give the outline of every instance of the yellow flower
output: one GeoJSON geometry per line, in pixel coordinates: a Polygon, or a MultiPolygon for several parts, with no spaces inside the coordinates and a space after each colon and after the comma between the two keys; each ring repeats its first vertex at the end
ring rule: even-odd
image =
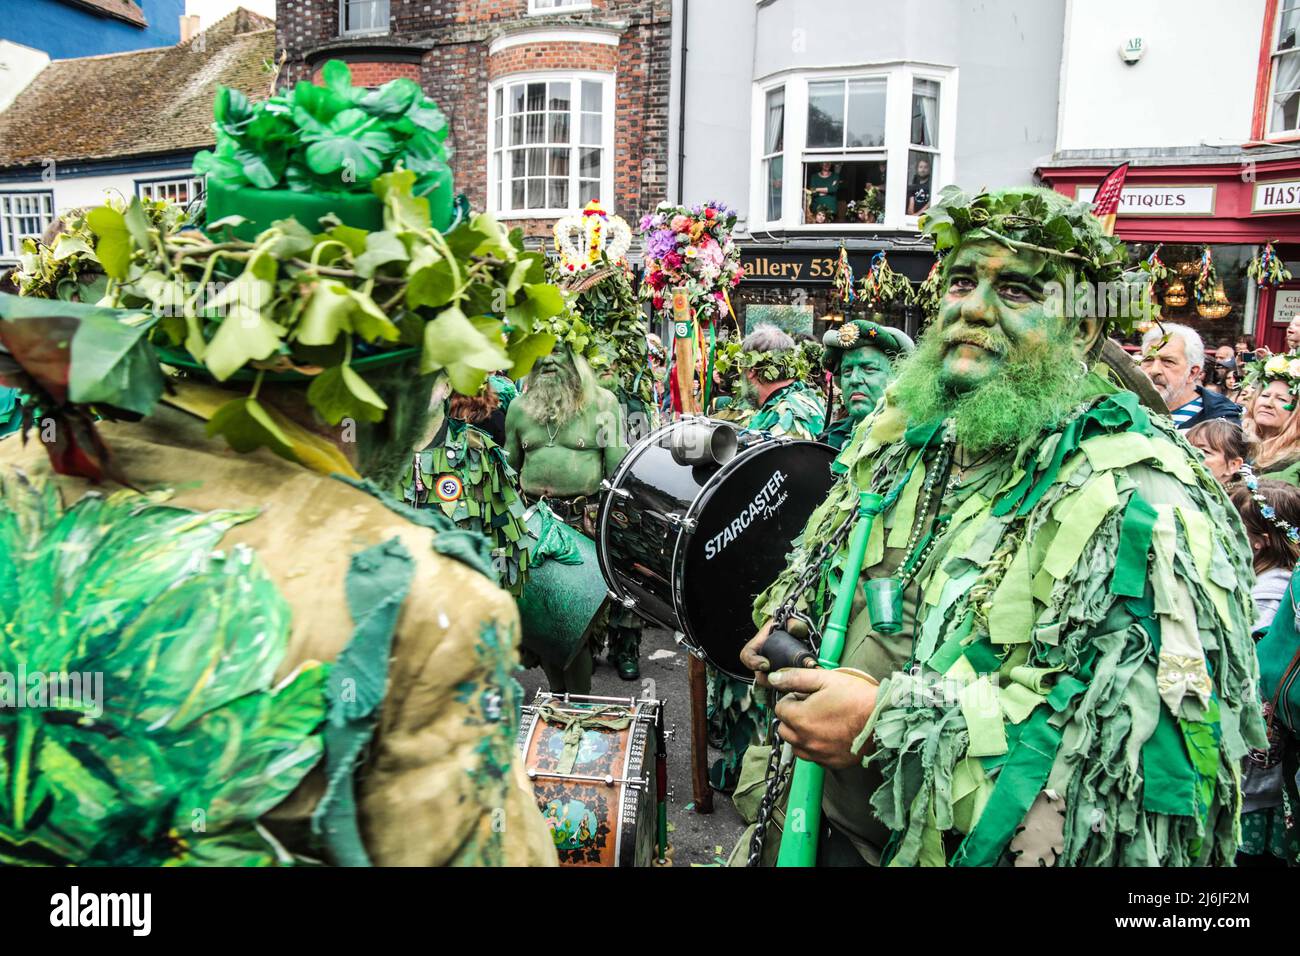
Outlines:
{"type": "Polygon", "coordinates": [[[1281,355],[1275,355],[1268,360],[1265,365],[1265,371],[1270,374],[1275,375],[1282,374],[1287,371],[1288,362],[1285,356],[1281,355]]]}

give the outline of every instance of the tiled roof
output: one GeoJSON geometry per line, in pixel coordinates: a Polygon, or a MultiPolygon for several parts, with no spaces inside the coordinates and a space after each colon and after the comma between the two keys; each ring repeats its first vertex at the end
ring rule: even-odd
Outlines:
{"type": "Polygon", "coordinates": [[[237,88],[253,99],[265,99],[270,93],[271,77],[262,64],[274,59],[275,39],[274,22],[241,7],[186,42],[174,46],[51,62],[0,116],[0,168],[36,164],[48,159],[59,161],[121,158],[212,147],[212,104],[218,84],[237,88]]]}
{"type": "Polygon", "coordinates": [[[143,27],[148,25],[146,19],[140,6],[132,0],[65,0],[73,5],[89,9],[93,12],[123,20],[129,23],[143,27]]]}

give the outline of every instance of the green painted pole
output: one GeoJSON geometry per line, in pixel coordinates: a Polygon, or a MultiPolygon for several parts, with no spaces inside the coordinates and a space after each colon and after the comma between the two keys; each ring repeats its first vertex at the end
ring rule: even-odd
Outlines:
{"type": "MultiPolygon", "coordinates": [[[[820,764],[796,758],[787,804],[786,818],[777,861],[778,867],[806,867],[815,865],[821,818],[821,805],[825,770],[820,764]],[[792,829],[792,820],[797,822],[798,828],[792,829]]],[[[849,538],[849,552],[844,574],[837,589],[829,621],[823,635],[818,662],[821,668],[836,669],[840,664],[857,584],[865,559],[867,546],[875,517],[882,511],[883,497],[862,491],[859,496],[858,521],[849,538]]]]}

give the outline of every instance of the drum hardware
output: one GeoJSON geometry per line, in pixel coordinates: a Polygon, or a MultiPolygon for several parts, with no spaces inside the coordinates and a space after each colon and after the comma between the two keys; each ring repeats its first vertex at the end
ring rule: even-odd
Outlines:
{"type": "Polygon", "coordinates": [[[686,635],[679,631],[675,631],[673,636],[675,643],[683,647],[688,655],[701,661],[707,662],[708,660],[702,649],[693,645],[687,640],[686,635]]]}
{"type": "Polygon", "coordinates": [[[735,457],[738,447],[737,434],[733,427],[727,423],[701,418],[687,418],[678,423],[681,427],[672,432],[670,447],[672,457],[678,465],[694,466],[703,465],[723,465],[735,457]]]}
{"type": "Polygon", "coordinates": [[[631,492],[626,489],[616,488],[612,485],[609,479],[607,478],[601,480],[599,487],[602,492],[610,493],[621,498],[632,498],[631,492]]]}
{"type": "Polygon", "coordinates": [[[629,610],[635,608],[637,603],[635,598],[620,595],[611,590],[607,591],[609,599],[629,610]]]}
{"type": "Polygon", "coordinates": [[[680,515],[675,513],[671,513],[664,516],[669,525],[675,528],[679,528],[688,533],[694,533],[698,524],[694,519],[684,518],[680,515]]]}
{"type": "Polygon", "coordinates": [[[616,784],[627,786],[636,789],[645,788],[649,786],[648,776],[634,778],[630,777],[615,777],[611,775],[594,775],[564,774],[540,771],[533,769],[528,769],[527,775],[531,781],[540,778],[550,778],[600,783],[610,788],[616,784]]]}

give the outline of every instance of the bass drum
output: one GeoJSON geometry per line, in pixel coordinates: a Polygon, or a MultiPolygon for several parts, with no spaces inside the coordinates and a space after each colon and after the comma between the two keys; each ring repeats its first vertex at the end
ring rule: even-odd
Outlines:
{"type": "Polygon", "coordinates": [[[767,437],[753,432],[734,433],[730,424],[704,419],[685,419],[662,427],[631,449],[604,489],[598,520],[600,568],[613,598],[652,623],[678,632],[717,669],[745,681],[753,677],[740,663],[739,652],[754,633],[752,602],[785,569],[788,553],[814,508],[824,500],[834,480],[829,468],[837,452],[818,442],[767,437]],[[681,448],[694,446],[705,450],[685,456],[681,448]]]}

